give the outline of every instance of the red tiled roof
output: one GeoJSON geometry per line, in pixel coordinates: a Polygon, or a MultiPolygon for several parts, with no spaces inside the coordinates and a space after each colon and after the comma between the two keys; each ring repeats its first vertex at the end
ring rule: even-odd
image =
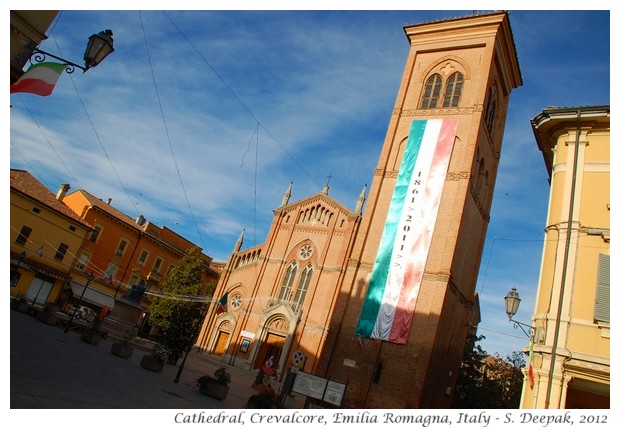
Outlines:
{"type": "Polygon", "coordinates": [[[24,195],[34,200],[52,210],[91,230],[93,227],[82,219],[67,206],[56,198],[56,195],[52,193],[49,189],[28,172],[24,170],[14,169],[10,169],[10,185],[11,189],[24,195]]]}

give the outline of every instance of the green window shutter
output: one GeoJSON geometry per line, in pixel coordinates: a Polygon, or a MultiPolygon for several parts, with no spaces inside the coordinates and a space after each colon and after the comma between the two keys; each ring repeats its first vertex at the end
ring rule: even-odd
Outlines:
{"type": "Polygon", "coordinates": [[[600,322],[610,322],[610,255],[599,254],[598,273],[597,278],[594,317],[595,321],[600,322]]]}

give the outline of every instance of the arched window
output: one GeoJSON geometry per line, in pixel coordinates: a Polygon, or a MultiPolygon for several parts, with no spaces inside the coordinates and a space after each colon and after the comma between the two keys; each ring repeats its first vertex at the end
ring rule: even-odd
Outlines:
{"type": "Polygon", "coordinates": [[[486,174],[485,169],[484,158],[481,158],[478,167],[476,182],[475,187],[475,191],[476,195],[480,196],[480,195],[482,188],[486,181],[486,174]]]}
{"type": "Polygon", "coordinates": [[[448,78],[443,103],[443,108],[450,107],[458,107],[462,90],[464,80],[463,75],[459,72],[455,72],[448,78]]]}
{"type": "Polygon", "coordinates": [[[303,305],[308,289],[312,276],[313,270],[311,265],[307,265],[303,270],[295,293],[294,300],[294,306],[296,311],[301,309],[303,305]]]}
{"type": "Polygon", "coordinates": [[[434,74],[426,81],[423,95],[421,109],[428,109],[437,108],[439,99],[441,92],[442,80],[439,74],[434,74]]]}
{"type": "Polygon", "coordinates": [[[490,87],[485,108],[486,109],[485,116],[485,123],[489,131],[492,131],[495,119],[496,113],[496,104],[495,87],[490,87]]]}
{"type": "Polygon", "coordinates": [[[292,292],[292,287],[296,274],[297,270],[297,266],[296,262],[292,262],[287,269],[284,279],[282,283],[278,299],[279,300],[287,301],[290,300],[292,292]]]}

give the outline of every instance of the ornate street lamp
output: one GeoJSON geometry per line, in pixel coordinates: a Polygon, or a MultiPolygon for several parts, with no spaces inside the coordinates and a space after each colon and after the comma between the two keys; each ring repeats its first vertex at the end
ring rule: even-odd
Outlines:
{"type": "Polygon", "coordinates": [[[77,306],[78,308],[80,306],[84,295],[89,285],[92,281],[94,277],[93,273],[89,272],[87,276],[87,281],[85,286],[81,294],[77,304],[75,305],[76,309],[76,311],[73,311],[69,320],[68,321],[64,331],[66,333],[68,332],[71,326],[73,320],[77,312],[77,306]]]}
{"type": "Polygon", "coordinates": [[[504,298],[505,304],[505,310],[508,317],[509,321],[513,323],[513,327],[516,329],[518,326],[530,339],[534,331],[533,326],[528,325],[513,319],[513,316],[517,313],[521,300],[518,293],[514,287],[513,287],[504,298]],[[528,332],[524,328],[524,326],[528,328],[528,332]]]}
{"type": "Polygon", "coordinates": [[[89,69],[96,66],[104,60],[108,55],[114,51],[113,44],[113,32],[108,29],[92,35],[89,38],[86,50],[84,54],[84,67],[37,48],[33,50],[31,57],[35,62],[43,62],[48,56],[63,62],[67,66],[65,70],[68,74],[73,73],[77,67],[85,72],[89,69]]]}

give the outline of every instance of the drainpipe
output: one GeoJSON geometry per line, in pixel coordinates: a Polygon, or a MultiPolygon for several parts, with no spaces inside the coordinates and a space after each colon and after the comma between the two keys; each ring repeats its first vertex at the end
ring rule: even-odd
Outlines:
{"type": "Polygon", "coordinates": [[[570,201],[568,219],[568,225],[566,243],[566,247],[563,264],[559,295],[558,308],[556,319],[556,323],[554,331],[554,338],[551,353],[551,358],[545,404],[545,409],[549,408],[553,375],[555,367],[555,363],[557,355],[558,338],[560,329],[560,322],[563,305],[563,300],[569,260],[570,246],[572,234],[572,228],[575,199],[575,191],[577,176],[577,166],[579,151],[579,141],[581,129],[580,118],[581,111],[577,109],[577,130],[574,155],[574,162],[572,174],[570,201]]]}

